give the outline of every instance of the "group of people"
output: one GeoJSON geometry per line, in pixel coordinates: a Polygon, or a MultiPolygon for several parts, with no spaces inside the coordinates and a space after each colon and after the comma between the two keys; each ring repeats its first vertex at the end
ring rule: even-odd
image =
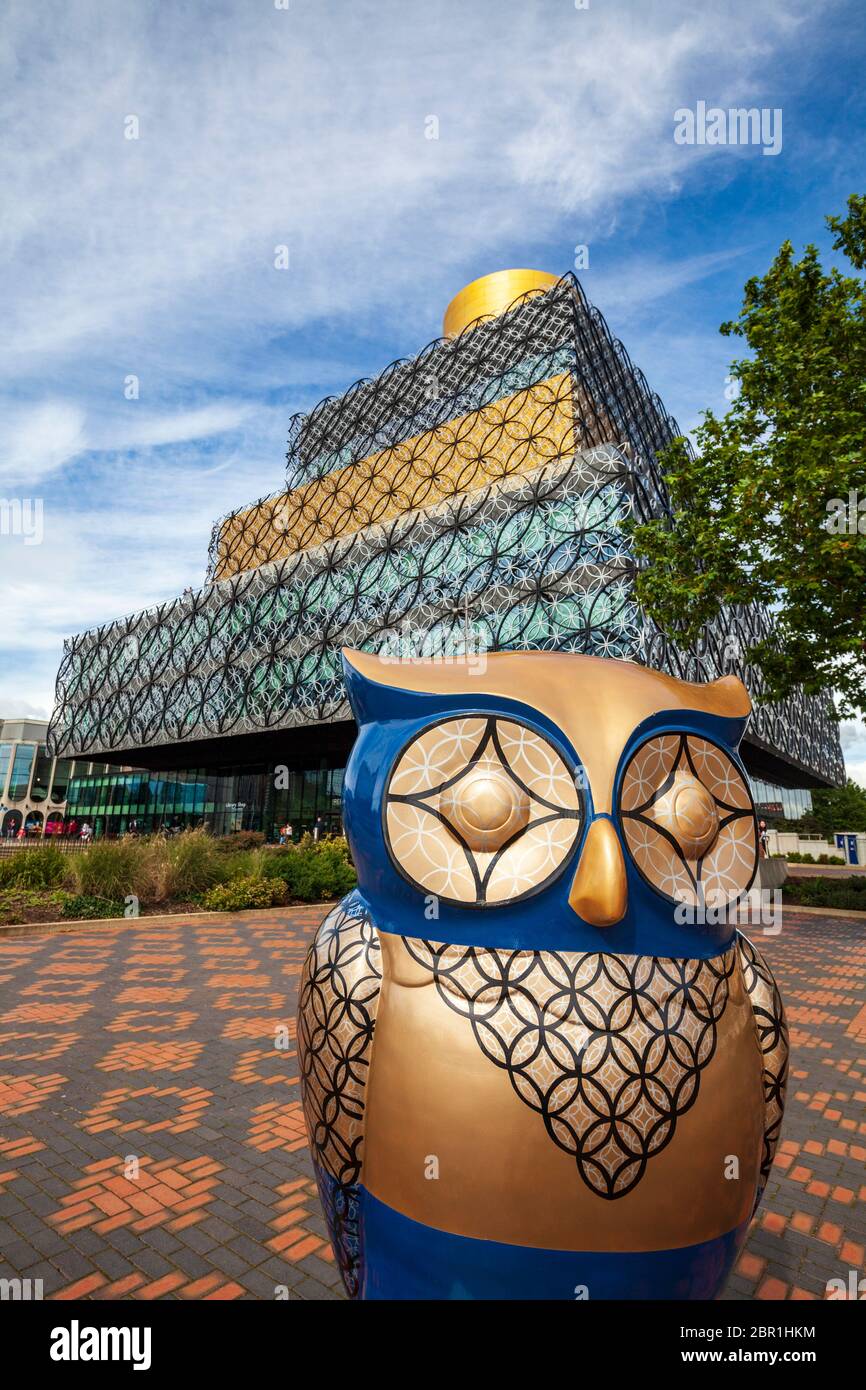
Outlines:
{"type": "Polygon", "coordinates": [[[15,839],[21,841],[33,836],[48,837],[55,835],[59,838],[74,838],[89,843],[94,839],[94,833],[92,826],[86,822],[79,828],[75,822],[71,822],[68,826],[55,825],[46,826],[43,832],[41,825],[26,824],[22,822],[19,826],[12,825],[4,831],[6,839],[15,839]]]}
{"type": "Polygon", "coordinates": [[[23,822],[16,824],[13,820],[3,832],[7,840],[15,839],[21,841],[34,837],[49,836],[58,832],[54,825],[45,826],[44,832],[40,822],[23,822]]]}
{"type": "MultiPolygon", "coordinates": [[[[74,820],[56,827],[46,827],[44,834],[57,834],[67,839],[78,839],[87,845],[94,840],[94,827],[88,822],[83,822],[80,827],[74,820]]],[[[35,833],[39,833],[39,829],[23,822],[19,825],[11,824],[4,831],[6,838],[22,840],[35,833]]],[[[292,822],[287,821],[279,827],[278,838],[280,846],[292,843],[294,835],[292,822]]],[[[180,833],[183,827],[176,817],[174,822],[162,825],[160,829],[162,833],[170,836],[180,833]]],[[[143,833],[136,819],[132,819],[125,830],[125,836],[137,837],[143,833]]],[[[311,830],[313,838],[317,842],[324,832],[324,824],[320,816],[311,830]]]]}
{"type": "MultiPolygon", "coordinates": [[[[278,834],[280,847],[293,841],[293,825],[288,821],[279,828],[278,834]]],[[[322,817],[319,815],[312,829],[312,836],[314,841],[318,841],[320,836],[324,834],[324,825],[322,817]]]]}

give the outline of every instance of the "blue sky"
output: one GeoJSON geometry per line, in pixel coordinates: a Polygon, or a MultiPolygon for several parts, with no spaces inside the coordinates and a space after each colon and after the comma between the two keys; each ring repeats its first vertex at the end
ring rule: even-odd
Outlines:
{"type": "MultiPolygon", "coordinates": [[[[211,522],[223,512],[281,485],[288,417],[437,337],[447,300],[473,277],[510,264],[569,271],[577,244],[590,247],[582,284],[685,429],[694,427],[704,407],[722,410],[731,343],[718,336],[718,323],[736,313],[746,277],[764,270],[783,238],[829,246],[822,219],[865,186],[866,10],[861,0],[592,0],[580,11],[571,0],[286,0],[189,0],[179,7],[139,0],[41,5],[11,0],[0,37],[3,209],[0,214],[5,330],[0,348],[0,497],[44,498],[44,542],[37,546],[0,534],[0,713],[48,715],[64,635],[165,599],[203,578],[211,522]],[[783,150],[772,158],[757,148],[676,144],[675,110],[706,104],[782,108],[783,150]],[[289,269],[275,269],[275,246],[289,246],[289,269]],[[139,377],[138,400],[123,396],[129,375],[139,377]],[[439,119],[439,139],[426,139],[431,114],[439,119]]],[[[844,729],[848,767],[866,783],[866,730],[844,729]]]]}

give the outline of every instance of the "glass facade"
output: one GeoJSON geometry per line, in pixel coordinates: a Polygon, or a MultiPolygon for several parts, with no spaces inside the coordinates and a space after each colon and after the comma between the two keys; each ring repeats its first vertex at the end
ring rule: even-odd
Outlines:
{"type": "Polygon", "coordinates": [[[2,799],[5,790],[6,780],[12,753],[13,744],[10,742],[0,743],[0,799],[2,799]]]}
{"type": "Polygon", "coordinates": [[[55,758],[49,751],[45,739],[47,721],[25,719],[0,720],[0,849],[8,849],[7,841],[22,832],[27,838],[38,838],[44,835],[62,836],[67,829],[64,819],[65,802],[70,778],[77,773],[80,777],[105,775],[114,770],[106,764],[55,758]]]}
{"type": "Polygon", "coordinates": [[[69,780],[75,763],[69,759],[57,759],[55,764],[52,781],[51,800],[56,803],[64,802],[67,796],[69,780]]]}
{"type": "Polygon", "coordinates": [[[16,749],[8,789],[8,798],[13,801],[22,800],[27,796],[31,770],[34,761],[35,745],[23,743],[19,743],[16,749]]]}
{"type": "Polygon", "coordinates": [[[45,801],[48,797],[51,777],[53,759],[48,753],[45,745],[40,745],[37,751],[30,790],[30,799],[37,802],[45,801]]]}
{"type": "Polygon", "coordinates": [[[288,782],[287,786],[274,789],[273,823],[277,828],[285,824],[291,824],[293,839],[307,831],[313,832],[317,826],[320,834],[342,834],[341,800],[344,768],[322,766],[291,771],[280,780],[288,782]]]}
{"type": "Polygon", "coordinates": [[[796,820],[811,813],[813,809],[811,791],[804,789],[789,789],[754,778],[751,781],[753,797],[758,815],[768,820],[775,819],[796,820]]]}
{"type": "Polygon", "coordinates": [[[72,777],[69,784],[66,809],[66,832],[76,835],[86,822],[97,837],[203,827],[217,836],[243,830],[262,831],[270,841],[278,838],[282,825],[291,823],[293,840],[308,832],[323,835],[341,833],[342,767],[329,766],[325,758],[316,766],[290,768],[262,766],[215,770],[204,768],[165,772],[113,770],[94,775],[72,777]]]}

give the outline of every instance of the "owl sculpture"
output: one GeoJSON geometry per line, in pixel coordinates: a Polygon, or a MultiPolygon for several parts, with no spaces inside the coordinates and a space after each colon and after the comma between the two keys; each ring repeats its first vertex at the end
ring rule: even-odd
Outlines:
{"type": "Polygon", "coordinates": [[[712,1298],[721,1292],[766,1183],[780,1131],[787,1069],[787,1036],[782,1002],[767,964],[737,927],[735,905],[755,879],[758,857],[755,813],[738,749],[751,708],[746,688],[735,677],[694,685],[631,663],[563,653],[490,653],[481,669],[463,661],[407,663],[346,651],[345,681],[359,730],[344,780],[344,815],[359,885],[323,922],[308,953],[300,992],[298,1037],[304,1111],[317,1179],[336,1257],[349,1295],[367,1299],[712,1298]]]}

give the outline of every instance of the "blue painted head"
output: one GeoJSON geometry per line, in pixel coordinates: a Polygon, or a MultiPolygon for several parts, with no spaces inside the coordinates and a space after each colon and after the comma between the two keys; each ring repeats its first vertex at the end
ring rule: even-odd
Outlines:
{"type": "Polygon", "coordinates": [[[345,680],[359,730],[344,781],[344,819],[363,894],[380,931],[467,945],[685,957],[709,957],[728,947],[735,931],[733,905],[751,885],[757,866],[757,829],[748,784],[737,751],[750,711],[749,694],[734,676],[699,686],[626,662],[565,653],[501,652],[472,660],[402,662],[358,652],[344,652],[345,680]]]}

